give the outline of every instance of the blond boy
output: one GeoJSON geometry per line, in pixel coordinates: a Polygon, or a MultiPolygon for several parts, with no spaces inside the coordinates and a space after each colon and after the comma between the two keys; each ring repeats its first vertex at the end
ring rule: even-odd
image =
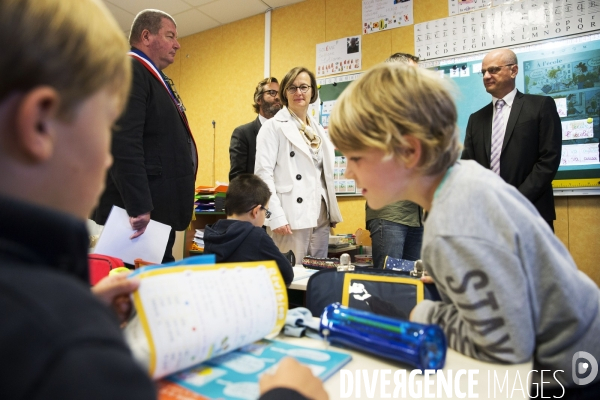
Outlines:
{"type": "Polygon", "coordinates": [[[457,114],[448,83],[430,71],[391,63],[376,66],[342,93],[330,118],[330,133],[332,141],[348,158],[346,174],[361,187],[369,205],[376,209],[398,200],[410,200],[430,211],[424,230],[422,258],[426,268],[435,281],[442,297],[440,302],[425,300],[417,305],[410,316],[416,322],[439,324],[444,329],[450,347],[470,357],[497,363],[523,363],[533,358],[536,371],[546,370],[544,397],[554,389],[554,395],[561,396],[566,387],[569,392],[592,393],[598,398],[600,375],[581,386],[587,377],[578,377],[574,369],[578,352],[586,352],[600,361],[600,294],[595,283],[578,270],[570,255],[529,201],[495,174],[472,161],[458,161],[460,146],[456,123],[457,114]]]}

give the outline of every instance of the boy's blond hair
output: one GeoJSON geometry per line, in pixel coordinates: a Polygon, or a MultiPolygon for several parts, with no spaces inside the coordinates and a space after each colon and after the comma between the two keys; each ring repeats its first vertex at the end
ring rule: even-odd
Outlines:
{"type": "Polygon", "coordinates": [[[0,47],[3,53],[0,59],[0,102],[12,93],[25,92],[39,86],[47,85],[58,91],[60,95],[59,117],[66,119],[72,116],[77,105],[94,93],[105,87],[118,95],[124,106],[129,90],[131,71],[131,62],[126,55],[128,47],[124,34],[106,8],[99,0],[0,0],[0,47]]]}
{"type": "Polygon", "coordinates": [[[431,175],[444,171],[458,159],[461,149],[456,122],[457,114],[450,85],[435,73],[412,66],[399,63],[383,63],[374,67],[353,83],[343,92],[336,103],[330,118],[329,131],[331,139],[340,151],[359,151],[369,149],[381,149],[390,157],[403,157],[408,146],[405,136],[409,135],[421,141],[422,152],[417,168],[425,175],[431,175]]]}

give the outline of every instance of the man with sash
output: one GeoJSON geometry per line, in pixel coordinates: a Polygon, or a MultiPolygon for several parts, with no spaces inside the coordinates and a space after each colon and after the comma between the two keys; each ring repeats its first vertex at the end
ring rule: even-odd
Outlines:
{"type": "Polygon", "coordinates": [[[113,132],[112,151],[114,162],[107,176],[106,187],[93,218],[99,224],[105,224],[113,204],[127,210],[133,232],[131,239],[142,236],[151,218],[172,227],[162,263],[173,261],[172,249],[176,231],[186,229],[192,217],[194,199],[195,177],[198,163],[196,146],[185,115],[185,109],[172,81],[161,71],[174,62],[175,53],[180,47],[177,38],[176,23],[170,15],[158,10],[143,10],[134,19],[129,39],[133,69],[133,80],[127,108],[116,124],[113,132]]]}

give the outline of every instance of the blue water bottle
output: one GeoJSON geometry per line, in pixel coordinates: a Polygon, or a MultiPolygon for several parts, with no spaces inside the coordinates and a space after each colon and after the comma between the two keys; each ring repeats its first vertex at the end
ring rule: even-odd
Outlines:
{"type": "Polygon", "coordinates": [[[320,334],[331,343],[336,343],[414,366],[419,369],[440,369],[444,367],[447,347],[445,335],[438,325],[425,325],[379,315],[370,312],[349,308],[338,303],[333,303],[325,308],[320,320],[320,334]]]}

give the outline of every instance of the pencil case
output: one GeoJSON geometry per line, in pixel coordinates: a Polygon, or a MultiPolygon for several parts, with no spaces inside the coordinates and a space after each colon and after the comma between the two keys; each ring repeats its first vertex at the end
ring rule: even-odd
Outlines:
{"type": "Polygon", "coordinates": [[[326,307],[321,317],[320,324],[320,334],[331,343],[341,345],[407,364],[422,370],[429,369],[437,370],[443,368],[445,361],[447,349],[447,344],[444,332],[438,325],[426,325],[379,315],[366,311],[349,308],[337,303],[333,303],[326,307]]]}
{"type": "Polygon", "coordinates": [[[302,261],[302,265],[306,268],[319,270],[323,269],[336,268],[340,265],[340,258],[320,258],[309,256],[305,256],[302,261]]]}

